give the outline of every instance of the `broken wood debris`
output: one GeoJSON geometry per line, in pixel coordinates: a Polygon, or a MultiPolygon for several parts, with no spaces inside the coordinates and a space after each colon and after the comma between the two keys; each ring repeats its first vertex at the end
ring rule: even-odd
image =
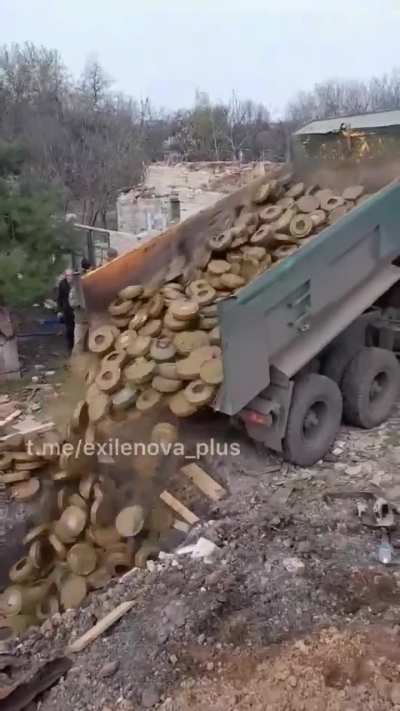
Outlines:
{"type": "Polygon", "coordinates": [[[27,435],[43,433],[55,429],[55,422],[49,422],[47,423],[37,424],[24,427],[24,422],[19,425],[14,425],[15,430],[13,433],[0,437],[0,442],[6,442],[12,439],[17,434],[27,435]]]}
{"type": "Polygon", "coordinates": [[[9,415],[0,421],[0,428],[2,428],[9,424],[19,417],[22,413],[22,410],[18,409],[16,410],[15,410],[9,415]]]}
{"type": "Polygon", "coordinates": [[[71,644],[67,647],[66,654],[76,653],[81,651],[94,641],[130,610],[135,606],[135,601],[125,601],[118,606],[95,624],[89,631],[85,633],[71,644]]]}
{"type": "Polygon", "coordinates": [[[190,529],[190,528],[189,524],[184,521],[178,520],[180,519],[175,519],[173,526],[174,529],[184,533],[188,533],[190,529]]]}
{"type": "Polygon", "coordinates": [[[199,521],[199,518],[183,504],[177,499],[169,492],[165,490],[160,494],[160,499],[183,518],[186,522],[192,525],[199,521]]]}
{"type": "Polygon", "coordinates": [[[197,464],[194,463],[181,467],[180,471],[189,479],[205,494],[213,501],[220,501],[226,494],[226,490],[219,484],[197,464]]]}
{"type": "Polygon", "coordinates": [[[67,673],[71,667],[73,662],[66,657],[61,657],[46,663],[36,672],[32,679],[22,681],[21,683],[10,687],[10,692],[5,696],[4,694],[1,703],[1,711],[21,711],[27,707],[36,697],[48,689],[56,683],[58,679],[67,673]]]}

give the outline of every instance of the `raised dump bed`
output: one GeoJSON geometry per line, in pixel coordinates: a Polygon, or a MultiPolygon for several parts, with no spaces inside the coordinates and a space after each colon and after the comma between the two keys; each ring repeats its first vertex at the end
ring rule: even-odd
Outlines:
{"type": "MultiPolygon", "coordinates": [[[[400,184],[396,182],[370,196],[363,196],[362,191],[339,192],[336,187],[333,203],[325,186],[297,187],[301,176],[289,177],[286,167],[226,198],[210,209],[172,228],[143,247],[121,257],[88,275],[83,281],[86,301],[94,326],[106,319],[108,306],[122,288],[132,284],[161,286],[177,280],[193,300],[193,282],[205,276],[216,289],[216,298],[211,300],[217,307],[223,363],[223,382],[211,403],[215,409],[242,420],[251,436],[301,465],[311,465],[325,454],[335,439],[343,414],[348,422],[366,427],[376,425],[388,416],[398,391],[398,368],[395,356],[390,352],[396,328],[392,308],[397,302],[396,284],[400,278],[397,262],[400,255],[400,184]],[[230,264],[229,270],[240,277],[243,264],[233,272],[233,253],[244,255],[251,264],[248,247],[263,244],[267,253],[243,287],[231,279],[218,288],[214,278],[230,264]],[[249,236],[241,242],[240,228],[244,219],[249,225],[249,236]],[[212,260],[222,262],[210,269],[209,245],[214,249],[212,260]],[[324,214],[309,227],[309,219],[322,209],[324,214]],[[257,224],[250,229],[251,216],[255,214],[257,224]],[[256,237],[264,230],[265,241],[256,237]],[[293,210],[289,223],[284,217],[293,210]]],[[[166,330],[163,323],[163,335],[173,337],[173,332],[166,330]]],[[[188,330],[199,327],[197,323],[188,326],[188,330]]]]}

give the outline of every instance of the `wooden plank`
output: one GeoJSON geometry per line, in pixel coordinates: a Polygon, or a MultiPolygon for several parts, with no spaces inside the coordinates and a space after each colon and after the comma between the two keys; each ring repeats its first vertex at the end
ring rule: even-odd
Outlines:
{"type": "Polygon", "coordinates": [[[190,526],[184,521],[178,520],[180,519],[175,519],[173,526],[174,529],[187,534],[190,529],[190,526]]]}
{"type": "Polygon", "coordinates": [[[206,495],[213,501],[219,501],[227,494],[226,490],[220,485],[198,465],[194,463],[181,467],[180,471],[187,477],[206,495]]]}
{"type": "Polygon", "coordinates": [[[183,518],[186,522],[192,525],[199,521],[199,518],[178,500],[168,491],[163,491],[160,496],[160,499],[183,518]]]}
{"type": "Polygon", "coordinates": [[[32,425],[28,428],[24,429],[23,424],[19,425],[14,425],[15,431],[11,434],[0,437],[0,442],[6,442],[11,439],[15,437],[16,434],[22,435],[24,436],[36,433],[45,432],[55,429],[55,424],[56,423],[52,422],[47,423],[32,425]]]}
{"type": "Polygon", "coordinates": [[[116,622],[131,609],[135,605],[135,601],[126,601],[119,605],[94,625],[91,629],[76,640],[70,645],[68,647],[66,651],[67,654],[79,652],[81,651],[94,641],[112,625],[116,622]]]}
{"type": "Polygon", "coordinates": [[[18,417],[22,414],[22,410],[16,410],[2,420],[0,420],[0,428],[1,428],[8,424],[18,417]]]}

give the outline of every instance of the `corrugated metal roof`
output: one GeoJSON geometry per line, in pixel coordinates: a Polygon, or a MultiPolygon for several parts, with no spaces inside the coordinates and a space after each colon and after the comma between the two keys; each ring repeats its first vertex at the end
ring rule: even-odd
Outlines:
{"type": "Polygon", "coordinates": [[[314,121],[296,131],[294,135],[320,134],[324,134],[340,130],[340,126],[344,123],[354,129],[367,129],[399,125],[400,127],[400,110],[389,111],[370,113],[358,115],[344,116],[330,119],[314,121]]]}

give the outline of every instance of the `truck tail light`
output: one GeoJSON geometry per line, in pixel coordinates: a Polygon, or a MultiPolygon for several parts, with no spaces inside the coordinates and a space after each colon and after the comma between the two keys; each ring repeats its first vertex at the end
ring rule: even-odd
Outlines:
{"type": "Polygon", "coordinates": [[[264,415],[258,412],[251,410],[245,410],[241,415],[242,419],[248,423],[253,424],[265,426],[269,426],[271,423],[271,415],[264,415]]]}

